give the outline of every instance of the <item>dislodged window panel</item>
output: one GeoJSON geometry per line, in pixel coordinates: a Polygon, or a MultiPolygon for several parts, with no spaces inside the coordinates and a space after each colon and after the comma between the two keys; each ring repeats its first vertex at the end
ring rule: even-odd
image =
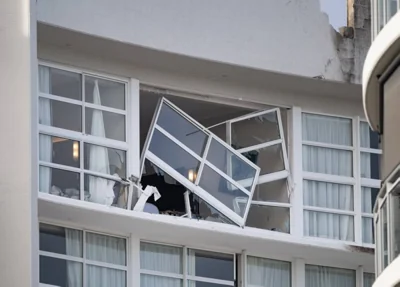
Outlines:
{"type": "Polygon", "coordinates": [[[213,286],[217,287],[222,286],[234,286],[236,277],[235,262],[235,255],[186,248],[175,246],[171,246],[141,242],[140,251],[140,267],[141,271],[140,282],[140,287],[156,287],[163,286],[178,287],[185,286],[194,287],[205,286],[203,287],[213,286]]]}
{"type": "Polygon", "coordinates": [[[128,83],[65,70],[39,65],[39,192],[112,206],[127,208],[131,199],[128,187],[122,179],[127,178],[127,162],[129,146],[127,141],[126,130],[128,114],[126,88],[128,83]]]}
{"type": "Polygon", "coordinates": [[[253,113],[230,120],[226,124],[227,142],[233,146],[238,152],[260,167],[260,174],[252,200],[249,215],[246,222],[246,226],[288,233],[290,232],[290,199],[289,192],[290,188],[289,181],[290,177],[283,123],[280,109],[277,108],[253,113]]]}
{"type": "Polygon", "coordinates": [[[143,161],[147,160],[164,171],[188,190],[199,197],[238,225],[244,225],[247,215],[251,198],[258,179],[260,170],[258,166],[232,148],[164,98],[160,102],[144,148],[143,161]]]}

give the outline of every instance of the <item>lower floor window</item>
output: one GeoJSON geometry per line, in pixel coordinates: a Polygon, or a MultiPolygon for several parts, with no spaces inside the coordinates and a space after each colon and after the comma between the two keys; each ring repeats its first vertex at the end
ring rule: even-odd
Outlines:
{"type": "Polygon", "coordinates": [[[306,265],[306,282],[305,286],[312,287],[356,287],[356,274],[355,270],[351,270],[345,269],[328,267],[322,266],[310,265],[306,265]]]}
{"type": "Polygon", "coordinates": [[[247,259],[247,287],[266,287],[270,286],[279,287],[291,287],[291,263],[282,261],[268,259],[256,257],[248,256],[247,259]]]}
{"type": "Polygon", "coordinates": [[[140,283],[141,287],[182,287],[185,279],[187,287],[214,287],[235,286],[235,255],[231,254],[219,253],[173,246],[155,244],[142,242],[140,248],[140,260],[141,274],[140,283]]]}
{"type": "Polygon", "coordinates": [[[126,239],[122,238],[62,227],[45,224],[40,224],[40,283],[53,286],[68,287],[93,287],[104,286],[123,287],[127,286],[127,276],[126,239]]]}

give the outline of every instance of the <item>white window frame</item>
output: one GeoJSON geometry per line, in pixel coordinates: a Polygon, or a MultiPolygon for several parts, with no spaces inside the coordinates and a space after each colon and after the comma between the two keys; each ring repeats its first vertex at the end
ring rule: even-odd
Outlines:
{"type": "Polygon", "coordinates": [[[182,249],[182,274],[178,274],[159,271],[149,270],[140,268],[140,274],[141,274],[171,278],[182,280],[184,287],[188,286],[188,281],[194,281],[231,286],[236,286],[235,283],[237,280],[236,272],[237,274],[236,253],[223,252],[219,251],[211,250],[201,248],[195,248],[185,245],[186,246],[170,244],[148,241],[141,240],[140,243],[143,243],[159,245],[176,247],[182,249]],[[219,254],[232,255],[233,257],[233,281],[217,279],[206,277],[202,277],[194,275],[189,275],[187,268],[188,250],[194,250],[210,252],[219,254]]]}
{"type": "Polygon", "coordinates": [[[361,124],[364,123],[368,124],[368,122],[357,117],[358,129],[359,127],[358,136],[358,141],[359,145],[358,146],[359,150],[358,152],[359,174],[358,172],[359,177],[357,178],[359,181],[360,196],[361,216],[361,241],[363,246],[368,247],[374,248],[375,244],[364,243],[362,240],[362,218],[369,218],[372,220],[372,224],[374,225],[373,206],[372,207],[372,213],[367,213],[362,211],[362,204],[361,200],[363,195],[362,194],[362,188],[380,189],[381,185],[381,180],[377,179],[370,179],[361,177],[361,153],[375,154],[381,156],[382,154],[382,149],[367,148],[361,147],[361,124]]]}
{"type": "MultiPolygon", "coordinates": [[[[291,206],[292,208],[290,192],[292,188],[291,184],[290,171],[287,148],[282,121],[280,108],[273,108],[254,112],[233,119],[226,122],[226,141],[231,147],[232,143],[232,124],[245,120],[268,114],[275,113],[278,121],[279,136],[280,138],[275,140],[269,141],[259,144],[238,149],[235,151],[242,153],[272,146],[277,145],[281,146],[284,170],[271,173],[270,174],[260,175],[256,185],[259,185],[280,180],[286,180],[286,186],[288,194],[289,203],[262,201],[257,201],[251,200],[251,205],[259,206],[263,206],[287,208],[289,209],[289,215],[291,215],[291,206]]],[[[289,224],[289,233],[291,232],[292,224],[289,224]]]]}
{"type": "Polygon", "coordinates": [[[306,145],[311,146],[350,151],[352,152],[352,177],[333,175],[304,171],[301,166],[302,174],[302,180],[307,180],[321,182],[326,182],[347,185],[351,185],[353,189],[354,205],[353,211],[342,210],[308,206],[303,203],[303,218],[305,210],[320,212],[353,216],[354,220],[354,241],[347,241],[307,236],[305,237],[321,240],[332,240],[342,242],[353,245],[355,244],[366,247],[374,248],[376,244],[363,243],[362,238],[362,218],[373,218],[373,213],[362,213],[362,191],[361,187],[374,188],[379,188],[381,183],[380,180],[364,178],[361,177],[361,152],[364,152],[374,154],[382,154],[381,149],[366,148],[362,148],[360,140],[361,122],[367,122],[359,117],[351,117],[334,114],[320,113],[307,110],[303,110],[301,113],[301,118],[303,114],[310,114],[347,119],[351,120],[352,126],[352,146],[345,146],[333,144],[309,141],[302,140],[302,146],[306,145]]]}
{"type": "Polygon", "coordinates": [[[244,226],[249,210],[256,183],[258,180],[260,168],[254,164],[204,127],[172,103],[164,98],[162,98],[159,103],[153,118],[150,131],[145,143],[142,156],[141,169],[143,174],[144,163],[146,159],[174,178],[192,192],[201,198],[228,218],[240,226],[244,226]],[[190,181],[172,168],[149,150],[150,144],[155,130],[161,133],[177,145],[184,151],[188,153],[200,163],[197,179],[194,183],[190,181]],[[198,155],[161,127],[157,123],[163,105],[167,105],[181,116],[208,136],[208,139],[202,156],[198,155]],[[249,196],[249,199],[243,217],[236,213],[205,190],[199,184],[203,169],[205,164],[222,177],[244,193],[249,196]],[[219,143],[255,170],[255,174],[250,191],[246,189],[212,164],[207,159],[207,155],[212,139],[219,143]]]}
{"type": "MultiPolygon", "coordinates": [[[[59,137],[79,142],[80,168],[57,164],[38,160],[38,166],[52,168],[56,168],[61,170],[79,173],[80,177],[80,200],[84,200],[84,174],[89,175],[96,176],[122,183],[127,182],[117,176],[92,171],[84,168],[84,144],[87,143],[120,150],[126,152],[126,177],[128,178],[132,175],[139,178],[139,164],[140,160],[139,151],[140,140],[139,121],[139,81],[135,79],[129,79],[83,69],[73,68],[69,66],[43,61],[39,61],[38,66],[42,66],[61,70],[78,74],[81,76],[81,82],[82,100],[76,100],[54,95],[41,92],[38,87],[38,98],[45,98],[47,99],[79,106],[82,110],[82,132],[78,132],[50,126],[44,125],[38,123],[38,135],[42,134],[46,136],[59,137]],[[125,116],[125,141],[121,141],[105,138],[98,137],[83,133],[85,126],[85,108],[87,107],[125,116]],[[85,102],[85,78],[87,76],[125,84],[125,110],[121,110],[117,109],[85,102]]],[[[132,200],[132,193],[129,191],[128,198],[127,209],[130,209],[132,200]]],[[[39,112],[37,120],[39,123],[39,112]]],[[[39,186],[37,188],[40,194],[39,186]]],[[[37,149],[39,159],[39,148],[38,151],[37,149]]],[[[37,175],[39,178],[39,170],[37,175]]]]}
{"type": "MultiPolygon", "coordinates": [[[[123,236],[100,232],[87,229],[78,228],[57,224],[51,223],[53,222],[40,221],[40,223],[62,228],[77,230],[82,232],[82,257],[79,257],[70,255],[62,254],[39,250],[39,256],[44,256],[73,262],[82,263],[82,286],[85,287],[86,285],[86,266],[88,265],[112,269],[124,271],[126,275],[126,287],[131,286],[130,282],[130,278],[128,273],[130,270],[130,262],[131,260],[129,254],[130,247],[130,243],[129,238],[123,236]],[[86,258],[86,234],[88,233],[97,234],[112,237],[124,239],[126,248],[125,252],[126,264],[125,266],[87,259],[86,258]]],[[[43,283],[39,283],[40,286],[51,286],[43,283]]]]}

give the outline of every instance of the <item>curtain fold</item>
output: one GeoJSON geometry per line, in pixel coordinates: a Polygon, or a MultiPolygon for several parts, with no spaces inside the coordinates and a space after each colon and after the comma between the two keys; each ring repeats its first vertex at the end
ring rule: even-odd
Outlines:
{"type": "MultiPolygon", "coordinates": [[[[182,257],[182,249],[178,247],[147,243],[141,242],[140,261],[141,269],[176,274],[183,274],[182,257]]],[[[173,278],[143,274],[141,274],[141,287],[178,287],[182,286],[182,280],[173,278]]]]}
{"type": "MultiPolygon", "coordinates": [[[[114,200],[115,195],[113,189],[113,182],[106,179],[92,176],[89,176],[89,190],[90,196],[89,201],[106,205],[111,206],[114,200]]],[[[110,174],[108,150],[106,147],[91,145],[89,155],[89,169],[93,171],[110,174]]],[[[102,110],[93,109],[91,131],[91,135],[101,137],[105,137],[105,128],[102,110]]],[[[96,79],[93,92],[93,103],[97,105],[101,105],[101,100],[98,82],[96,79]]]]}
{"type": "MultiPolygon", "coordinates": [[[[325,143],[346,146],[352,146],[352,129],[351,120],[333,117],[307,114],[303,114],[303,140],[308,141],[325,143]]],[[[303,145],[303,170],[306,171],[325,174],[352,177],[352,151],[329,148],[303,145]]],[[[354,241],[354,219],[352,216],[336,214],[325,212],[308,211],[304,210],[304,234],[307,236],[314,236],[326,238],[350,241],[354,241]]],[[[354,207],[354,198],[352,186],[304,180],[303,185],[303,193],[304,205],[327,208],[352,211],[354,207]]]]}
{"type": "MultiPolygon", "coordinates": [[[[86,233],[86,258],[89,260],[98,261],[117,265],[126,266],[126,246],[125,239],[93,233],[86,233]]],[[[96,266],[88,264],[86,268],[86,287],[107,287],[111,286],[116,287],[126,287],[126,272],[122,270],[96,266]]]]}
{"type": "Polygon", "coordinates": [[[356,280],[355,271],[343,269],[326,267],[322,266],[306,265],[306,286],[309,287],[356,287],[356,280]]]}
{"type": "MultiPolygon", "coordinates": [[[[71,229],[65,228],[66,242],[66,254],[72,256],[78,257],[82,257],[82,232],[78,230],[71,229]]],[[[67,261],[67,274],[68,286],[82,287],[82,267],[80,263],[69,261],[67,261]]]]}
{"type": "Polygon", "coordinates": [[[247,259],[247,283],[249,287],[268,287],[272,286],[277,287],[290,287],[291,281],[290,271],[291,269],[290,263],[281,261],[273,260],[262,258],[253,257],[249,256],[247,259]]]}
{"type": "Polygon", "coordinates": [[[363,278],[363,282],[364,280],[363,285],[365,287],[372,287],[373,284],[375,280],[375,274],[371,273],[364,273],[363,278]]]}
{"type": "MultiPolygon", "coordinates": [[[[52,125],[52,116],[51,103],[50,99],[39,97],[39,124],[50,126],[52,125]]],[[[39,153],[41,161],[50,162],[52,161],[52,141],[51,137],[39,136],[39,153]]],[[[49,94],[51,93],[50,80],[50,70],[49,67],[39,66],[39,91],[43,93],[49,94]]],[[[51,168],[41,168],[39,172],[39,192],[49,193],[51,188],[51,178],[52,172],[51,168]]]]}

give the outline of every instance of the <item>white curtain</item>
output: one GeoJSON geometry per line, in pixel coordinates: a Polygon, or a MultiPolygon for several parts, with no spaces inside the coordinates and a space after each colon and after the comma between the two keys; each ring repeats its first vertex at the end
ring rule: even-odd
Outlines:
{"type": "MultiPolygon", "coordinates": [[[[51,126],[52,124],[52,120],[51,101],[48,99],[39,97],[39,124],[51,126]]],[[[41,161],[52,162],[52,141],[51,137],[39,136],[39,153],[41,161]]],[[[39,91],[45,93],[50,94],[50,72],[49,67],[39,66],[39,91]]],[[[50,168],[40,168],[39,173],[39,191],[42,192],[49,193],[51,186],[51,174],[52,172],[50,168]]]]}
{"type": "Polygon", "coordinates": [[[290,287],[291,281],[291,267],[290,263],[281,261],[273,260],[262,258],[253,257],[249,256],[247,259],[247,283],[249,287],[290,287]]]}
{"type": "MultiPolygon", "coordinates": [[[[182,274],[183,270],[182,261],[182,249],[178,247],[146,243],[141,242],[140,260],[141,270],[146,270],[177,274],[182,274]]],[[[141,274],[141,287],[182,287],[182,279],[169,278],[162,276],[158,276],[143,274],[141,274]]]]}
{"type": "MultiPolygon", "coordinates": [[[[126,244],[125,239],[93,233],[86,233],[86,258],[89,260],[98,261],[122,266],[126,266],[126,244]]],[[[126,287],[126,272],[122,270],[96,266],[87,264],[86,271],[86,287],[126,287]]]]}
{"type": "Polygon", "coordinates": [[[372,287],[373,284],[375,280],[375,274],[371,273],[364,273],[363,278],[363,286],[366,287],[372,287]]]}
{"type": "MultiPolygon", "coordinates": [[[[116,265],[126,266],[126,244],[125,239],[121,238],[92,233],[86,233],[86,259],[108,263],[116,265]]],[[[96,266],[87,264],[86,269],[86,287],[107,287],[111,286],[116,287],[126,287],[126,272],[122,270],[96,266]]]]}
{"type": "MultiPolygon", "coordinates": [[[[304,231],[306,236],[311,236],[348,241],[354,240],[354,220],[352,216],[321,212],[304,210],[304,231]]],[[[304,205],[334,209],[352,211],[354,206],[353,197],[353,191],[351,186],[329,183],[304,180],[303,183],[303,197],[304,205]]]]}
{"type": "MultiPolygon", "coordinates": [[[[72,256],[78,257],[82,257],[82,231],[71,229],[65,228],[66,238],[66,254],[72,256]]],[[[68,286],[82,287],[82,264],[77,262],[67,261],[67,274],[68,286]]]]}
{"type": "MultiPolygon", "coordinates": [[[[347,146],[352,146],[352,128],[351,121],[347,119],[307,114],[303,114],[303,140],[347,146]]],[[[311,172],[352,177],[352,152],[344,150],[303,145],[303,170],[311,172]]],[[[354,240],[354,218],[350,216],[320,212],[308,211],[304,211],[304,232],[306,236],[314,236],[351,241],[354,240]]],[[[353,210],[353,192],[351,186],[308,181],[304,181],[303,186],[304,205],[337,209],[344,210],[353,210]]]]}
{"type": "Polygon", "coordinates": [[[306,286],[309,287],[356,287],[356,278],[355,271],[343,269],[326,267],[322,266],[306,265],[306,286]]]}
{"type": "MultiPolygon", "coordinates": [[[[89,176],[89,188],[90,196],[89,201],[110,206],[113,202],[114,199],[113,182],[100,177],[89,176]]],[[[108,148],[95,145],[90,145],[89,164],[89,169],[93,171],[110,174],[108,148]]],[[[101,137],[105,137],[105,128],[102,110],[93,109],[91,131],[91,135],[101,137]]],[[[101,105],[101,101],[98,83],[96,79],[93,92],[93,103],[97,105],[101,105]]]]}
{"type": "MultiPolygon", "coordinates": [[[[195,276],[196,274],[196,251],[192,249],[189,249],[188,252],[187,262],[187,266],[188,274],[191,275],[195,276]]],[[[196,287],[196,282],[192,281],[188,281],[187,284],[188,287],[196,287]]]]}

